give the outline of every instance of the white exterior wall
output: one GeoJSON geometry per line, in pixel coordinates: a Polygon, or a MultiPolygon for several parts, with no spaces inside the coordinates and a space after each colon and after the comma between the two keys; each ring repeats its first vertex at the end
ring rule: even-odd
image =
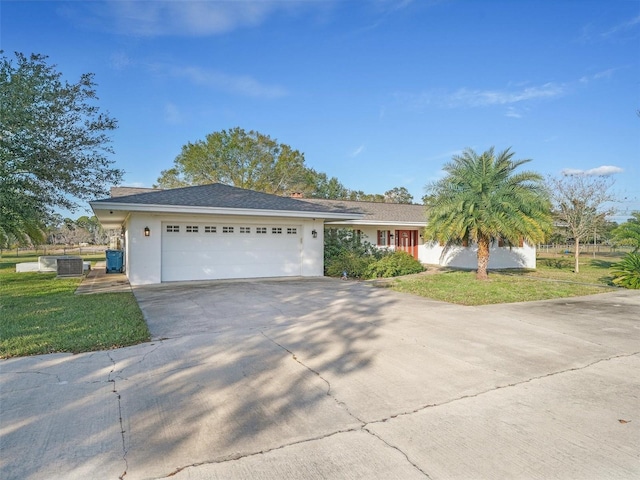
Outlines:
{"type": "MultiPolygon", "coordinates": [[[[450,247],[445,251],[445,247],[435,243],[421,245],[419,248],[419,258],[422,263],[466,269],[473,269],[477,268],[477,245],[474,244],[468,247],[458,246],[450,247]]],[[[521,268],[536,269],[536,248],[525,243],[523,247],[500,247],[494,242],[490,248],[489,269],[521,268]]]]}
{"type": "Polygon", "coordinates": [[[302,239],[303,243],[302,254],[302,277],[315,277],[324,275],[324,221],[315,219],[317,220],[302,220],[303,230],[303,235],[302,239]],[[316,231],[316,238],[313,238],[312,232],[316,231]]]}
{"type": "MultiPolygon", "coordinates": [[[[477,245],[472,245],[468,247],[450,247],[443,256],[445,248],[437,243],[424,243],[423,239],[418,236],[418,258],[421,263],[465,269],[477,269],[477,245]]],[[[536,248],[525,243],[523,247],[498,247],[497,243],[493,242],[490,249],[489,269],[523,268],[536,269],[536,248]]],[[[420,235],[423,229],[412,226],[394,225],[390,226],[380,225],[372,225],[343,224],[327,225],[332,228],[346,228],[359,230],[366,236],[365,240],[377,246],[377,230],[387,230],[393,232],[397,230],[418,230],[420,235]]],[[[391,239],[392,245],[385,247],[391,251],[395,250],[394,239],[391,239]]]]}
{"type": "MultiPolygon", "coordinates": [[[[195,224],[214,223],[229,225],[263,224],[266,226],[274,224],[293,224],[300,225],[302,229],[300,237],[301,245],[300,271],[302,276],[323,276],[323,260],[324,250],[323,231],[324,227],[323,220],[311,219],[270,217],[258,216],[213,216],[152,214],[138,213],[132,213],[126,221],[125,248],[125,271],[132,285],[158,284],[162,282],[162,224],[167,222],[172,223],[180,223],[191,222],[195,224]],[[149,227],[151,233],[149,237],[144,237],[144,227],[149,227]],[[318,238],[313,238],[312,232],[315,228],[318,238]]],[[[265,251],[264,255],[269,255],[269,251],[265,251]]]]}
{"type": "Polygon", "coordinates": [[[144,214],[135,214],[130,215],[126,224],[125,243],[125,271],[131,285],[140,285],[161,283],[161,218],[144,214]],[[150,237],[144,237],[144,227],[150,227],[150,237]]]}

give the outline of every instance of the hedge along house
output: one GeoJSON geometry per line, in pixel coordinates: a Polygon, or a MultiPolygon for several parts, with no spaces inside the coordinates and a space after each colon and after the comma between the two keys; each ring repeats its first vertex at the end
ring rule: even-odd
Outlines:
{"type": "MultiPolygon", "coordinates": [[[[392,250],[404,250],[424,264],[428,264],[473,270],[477,268],[477,245],[444,246],[434,242],[425,242],[422,233],[427,221],[425,205],[314,199],[304,199],[308,202],[343,211],[362,213],[362,218],[330,220],[325,224],[325,228],[348,228],[359,232],[363,239],[380,248],[392,250]]],[[[513,246],[506,245],[498,239],[493,242],[490,248],[490,269],[522,268],[536,268],[536,248],[523,242],[513,246]]]]}
{"type": "Polygon", "coordinates": [[[354,210],[344,210],[337,206],[330,206],[218,184],[205,185],[165,190],[113,188],[111,198],[89,202],[103,228],[121,230],[126,275],[132,285],[154,284],[172,281],[273,277],[315,277],[323,275],[324,222],[358,220],[364,215],[354,210]]]}

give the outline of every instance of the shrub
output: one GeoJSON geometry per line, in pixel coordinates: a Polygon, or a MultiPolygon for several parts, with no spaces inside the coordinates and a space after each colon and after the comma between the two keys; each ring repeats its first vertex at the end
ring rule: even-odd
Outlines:
{"type": "Polygon", "coordinates": [[[371,255],[362,255],[355,252],[350,252],[346,251],[330,258],[325,264],[325,274],[328,276],[338,277],[343,275],[343,272],[347,272],[347,276],[354,278],[366,278],[366,274],[370,265],[377,260],[371,255]]]}
{"type": "Polygon", "coordinates": [[[358,233],[350,229],[329,229],[325,231],[325,245],[324,249],[325,271],[325,275],[332,276],[341,276],[346,270],[348,277],[359,278],[363,278],[369,265],[386,254],[366,240],[366,236],[358,233]]]}
{"type": "Polygon", "coordinates": [[[386,255],[369,265],[366,274],[368,278],[385,278],[411,274],[423,272],[424,268],[421,263],[408,253],[403,251],[396,251],[391,254],[386,255]]]}
{"type": "Polygon", "coordinates": [[[611,271],[613,278],[613,284],[630,289],[640,289],[640,254],[636,253],[627,253],[620,262],[616,263],[611,267],[611,271]]]}
{"type": "Polygon", "coordinates": [[[564,258],[547,258],[543,259],[539,259],[537,260],[540,265],[546,266],[551,268],[562,269],[566,269],[573,268],[574,264],[571,260],[564,258]]]}

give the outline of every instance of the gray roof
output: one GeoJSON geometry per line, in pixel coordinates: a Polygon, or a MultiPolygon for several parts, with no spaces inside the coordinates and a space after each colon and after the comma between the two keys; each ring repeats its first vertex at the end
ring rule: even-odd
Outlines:
{"type": "Polygon", "coordinates": [[[305,198],[304,201],[327,207],[350,212],[363,213],[364,215],[361,221],[369,222],[415,222],[426,223],[426,209],[425,205],[375,202],[368,202],[344,200],[309,199],[305,198]]]}
{"type": "Polygon", "coordinates": [[[92,205],[98,206],[102,203],[112,204],[174,206],[224,208],[250,209],[284,211],[305,212],[360,213],[354,210],[345,210],[337,206],[315,203],[239,188],[217,183],[212,184],[163,190],[157,190],[134,194],[108,198],[91,202],[92,205]]]}
{"type": "Polygon", "coordinates": [[[150,188],[138,187],[130,187],[126,186],[124,187],[111,187],[110,192],[111,198],[116,197],[125,196],[142,193],[146,193],[154,191],[159,191],[163,189],[150,188]]]}

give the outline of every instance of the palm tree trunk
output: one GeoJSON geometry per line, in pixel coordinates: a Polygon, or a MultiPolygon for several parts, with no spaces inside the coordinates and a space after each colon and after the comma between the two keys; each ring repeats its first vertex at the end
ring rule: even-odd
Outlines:
{"type": "Polygon", "coordinates": [[[481,280],[488,280],[488,275],[487,270],[489,262],[489,258],[490,254],[489,249],[489,238],[482,236],[478,238],[478,250],[477,254],[478,266],[477,270],[476,279],[481,280]]]}

